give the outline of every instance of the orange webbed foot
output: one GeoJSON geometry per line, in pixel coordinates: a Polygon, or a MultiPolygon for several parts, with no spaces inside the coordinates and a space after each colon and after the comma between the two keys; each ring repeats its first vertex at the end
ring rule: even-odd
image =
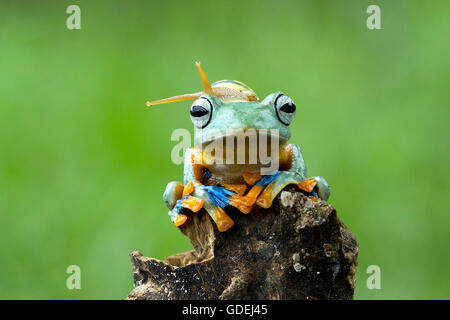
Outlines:
{"type": "Polygon", "coordinates": [[[231,197],[230,198],[230,205],[234,206],[235,207],[242,212],[242,213],[247,214],[252,210],[257,199],[262,190],[262,187],[258,185],[254,185],[250,190],[245,196],[239,195],[235,195],[231,197]]]}
{"type": "Polygon", "coordinates": [[[305,180],[299,183],[298,182],[298,187],[303,191],[308,192],[306,193],[311,193],[316,185],[317,185],[317,183],[316,179],[312,178],[305,180]]]}
{"type": "Polygon", "coordinates": [[[227,189],[236,193],[237,194],[242,196],[245,192],[247,188],[247,185],[243,184],[222,184],[223,187],[227,189]]]}
{"type": "Polygon", "coordinates": [[[187,216],[183,214],[178,214],[174,222],[174,224],[177,228],[178,227],[184,224],[187,220],[187,216]]]}

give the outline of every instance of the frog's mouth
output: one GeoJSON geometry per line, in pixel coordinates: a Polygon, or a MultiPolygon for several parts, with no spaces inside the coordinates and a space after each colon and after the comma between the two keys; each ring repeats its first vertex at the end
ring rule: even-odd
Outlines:
{"type": "Polygon", "coordinates": [[[247,139],[257,139],[258,143],[270,140],[274,141],[275,140],[279,141],[279,145],[285,144],[290,137],[282,134],[278,129],[260,129],[251,128],[247,129],[231,129],[223,131],[221,130],[209,130],[206,132],[196,131],[196,140],[195,142],[197,146],[208,144],[221,140],[242,139],[245,137],[247,139]]]}
{"type": "Polygon", "coordinates": [[[246,130],[228,130],[225,132],[218,131],[214,133],[210,132],[204,135],[197,135],[196,140],[196,146],[202,149],[204,157],[216,163],[237,164],[259,164],[267,162],[269,158],[279,158],[280,151],[286,143],[289,138],[280,135],[278,130],[265,130],[250,129],[246,130]]]}

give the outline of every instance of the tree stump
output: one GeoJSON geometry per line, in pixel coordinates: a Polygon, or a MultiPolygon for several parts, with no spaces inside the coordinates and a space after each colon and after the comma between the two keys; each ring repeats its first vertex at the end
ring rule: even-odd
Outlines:
{"type": "Polygon", "coordinates": [[[177,254],[167,257],[165,261],[145,257],[138,251],[130,253],[135,287],[126,299],[289,299],[353,299],[358,249],[358,244],[354,236],[338,218],[335,209],[325,201],[315,202],[293,187],[289,187],[280,193],[269,210],[256,207],[250,214],[245,215],[232,208],[226,211],[235,222],[234,227],[221,234],[207,213],[202,210],[192,216],[192,220],[181,227],[181,231],[191,240],[194,250],[177,254]]]}

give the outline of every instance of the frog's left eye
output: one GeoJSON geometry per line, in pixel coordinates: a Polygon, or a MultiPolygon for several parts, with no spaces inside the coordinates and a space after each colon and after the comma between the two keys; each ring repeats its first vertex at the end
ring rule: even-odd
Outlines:
{"type": "Polygon", "coordinates": [[[202,129],[206,127],[209,123],[211,119],[212,115],[213,107],[211,102],[208,98],[204,97],[201,97],[195,101],[192,106],[190,112],[192,121],[197,128],[202,129]]]}
{"type": "Polygon", "coordinates": [[[274,104],[277,116],[281,123],[288,126],[292,121],[295,116],[296,111],[296,107],[292,99],[287,96],[283,94],[281,94],[277,96],[277,97],[274,104]]]}

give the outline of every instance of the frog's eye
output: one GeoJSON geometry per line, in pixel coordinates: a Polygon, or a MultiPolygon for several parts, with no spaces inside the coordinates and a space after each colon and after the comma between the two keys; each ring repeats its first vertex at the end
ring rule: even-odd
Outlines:
{"type": "Polygon", "coordinates": [[[213,107],[211,101],[205,97],[201,97],[195,101],[192,106],[190,110],[191,118],[192,121],[197,128],[202,129],[206,127],[209,123],[211,119],[212,115],[213,107]]]}
{"type": "Polygon", "coordinates": [[[281,94],[277,96],[277,97],[274,104],[277,116],[281,123],[288,126],[292,121],[295,115],[296,109],[296,107],[291,98],[283,94],[281,94]]]}

